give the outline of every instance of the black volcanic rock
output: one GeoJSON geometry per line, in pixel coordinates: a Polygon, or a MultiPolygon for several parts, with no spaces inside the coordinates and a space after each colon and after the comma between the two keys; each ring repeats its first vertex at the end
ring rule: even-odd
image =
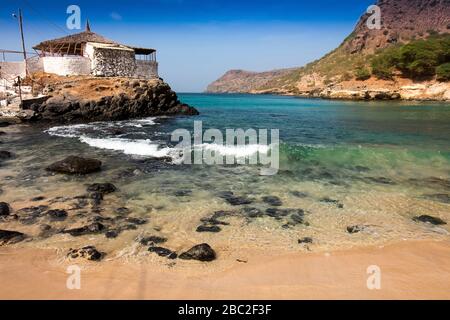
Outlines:
{"type": "Polygon", "coordinates": [[[101,170],[102,162],[98,160],[79,157],[77,156],[70,156],[65,159],[54,163],[47,167],[47,170],[53,172],[69,174],[86,174],[96,172],[101,170]]]}
{"type": "Polygon", "coordinates": [[[68,215],[67,211],[59,209],[53,209],[55,210],[50,210],[46,212],[46,215],[53,221],[62,221],[66,219],[68,215]]]}
{"type": "Polygon", "coordinates": [[[0,216],[8,216],[10,213],[10,208],[8,203],[4,202],[0,202],[0,216]]]}
{"type": "Polygon", "coordinates": [[[105,226],[102,224],[98,222],[93,222],[95,223],[78,228],[63,230],[62,233],[66,233],[76,237],[85,235],[90,234],[97,234],[102,232],[105,230],[105,226]]]}
{"type": "Polygon", "coordinates": [[[64,123],[70,123],[100,121],[113,121],[154,116],[199,115],[198,111],[194,108],[180,102],[175,92],[171,90],[169,85],[160,80],[153,79],[149,80],[137,79],[132,80],[131,85],[129,79],[121,78],[115,78],[103,79],[101,85],[98,84],[98,78],[92,77],[85,77],[85,79],[68,79],[70,86],[63,81],[54,88],[46,99],[32,104],[29,111],[34,113],[30,119],[37,120],[64,123]]]}
{"type": "Polygon", "coordinates": [[[25,239],[25,235],[23,233],[15,231],[4,230],[0,230],[0,246],[9,244],[13,244],[21,241],[25,239]]]}
{"type": "Polygon", "coordinates": [[[94,183],[96,184],[89,185],[87,189],[88,192],[98,192],[102,194],[106,194],[111,193],[116,191],[118,189],[111,183],[94,183]]]}
{"type": "Polygon", "coordinates": [[[264,202],[272,206],[282,206],[282,202],[280,198],[275,196],[266,196],[262,198],[263,202],[264,202]]]}
{"type": "Polygon", "coordinates": [[[221,228],[219,226],[215,225],[207,226],[209,225],[201,225],[197,227],[196,232],[202,233],[204,232],[217,233],[221,231],[221,228]]]}
{"type": "Polygon", "coordinates": [[[68,254],[66,255],[69,257],[73,259],[80,258],[84,258],[91,261],[99,261],[103,258],[104,254],[104,253],[99,252],[94,246],[87,246],[80,249],[70,249],[68,254]]]}
{"type": "Polygon", "coordinates": [[[169,249],[161,247],[153,247],[153,246],[148,249],[149,252],[155,253],[162,257],[166,257],[169,259],[176,259],[178,255],[174,252],[169,249]]]}
{"type": "Polygon", "coordinates": [[[186,252],[182,253],[179,257],[180,259],[187,260],[196,260],[206,262],[212,261],[216,259],[216,253],[208,244],[204,243],[203,244],[197,245],[191,248],[191,249],[186,252]]]}
{"type": "Polygon", "coordinates": [[[447,223],[441,219],[439,218],[427,215],[420,215],[422,216],[414,217],[413,220],[417,222],[429,223],[433,225],[446,225],[447,223]]]}
{"type": "Polygon", "coordinates": [[[4,160],[12,158],[12,153],[8,151],[0,150],[0,160],[4,160]]]}

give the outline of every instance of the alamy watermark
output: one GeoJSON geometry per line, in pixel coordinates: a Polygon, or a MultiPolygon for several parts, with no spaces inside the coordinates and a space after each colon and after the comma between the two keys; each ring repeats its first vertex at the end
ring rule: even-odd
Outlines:
{"type": "Polygon", "coordinates": [[[371,15],[367,18],[366,25],[370,30],[380,30],[381,28],[381,8],[376,5],[372,5],[367,8],[366,13],[371,15]]]}
{"type": "Polygon", "coordinates": [[[70,5],[69,7],[68,5],[66,12],[69,16],[66,21],[66,27],[70,30],[80,30],[81,28],[81,10],[79,6],[77,5],[70,5]]]}
{"type": "Polygon", "coordinates": [[[66,285],[67,289],[72,290],[80,290],[81,288],[81,268],[76,265],[72,265],[67,267],[66,272],[69,275],[66,281],[66,285]]]}
{"type": "Polygon", "coordinates": [[[274,175],[278,173],[279,167],[279,129],[271,129],[269,134],[269,129],[259,129],[258,131],[254,129],[225,129],[225,139],[222,131],[217,129],[208,129],[203,132],[203,123],[200,121],[194,121],[194,128],[193,137],[189,130],[185,129],[178,129],[173,132],[171,136],[171,141],[177,144],[175,148],[182,151],[182,164],[232,165],[236,164],[241,165],[258,165],[263,167],[259,170],[261,175],[274,175]]]}
{"type": "Polygon", "coordinates": [[[367,273],[369,276],[367,279],[366,284],[368,289],[371,290],[381,290],[381,268],[376,265],[372,265],[367,268],[367,273]]]}

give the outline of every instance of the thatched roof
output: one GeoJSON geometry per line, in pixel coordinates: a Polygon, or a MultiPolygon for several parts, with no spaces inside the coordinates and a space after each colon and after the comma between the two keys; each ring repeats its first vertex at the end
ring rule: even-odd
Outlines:
{"type": "MultiPolygon", "coordinates": [[[[42,51],[47,52],[58,52],[58,51],[75,53],[76,54],[80,52],[81,48],[81,44],[84,44],[88,42],[104,44],[119,45],[121,44],[106,38],[98,34],[91,31],[88,21],[84,32],[79,33],[55,39],[51,40],[44,41],[33,47],[33,49],[42,51]]],[[[122,45],[131,49],[135,50],[136,54],[150,54],[156,51],[155,49],[140,48],[122,45]]]]}

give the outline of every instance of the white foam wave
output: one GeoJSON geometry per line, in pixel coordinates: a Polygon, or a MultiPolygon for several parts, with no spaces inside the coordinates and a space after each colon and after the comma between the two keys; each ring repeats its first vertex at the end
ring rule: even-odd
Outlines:
{"type": "Polygon", "coordinates": [[[119,151],[123,152],[124,154],[142,156],[149,156],[157,158],[170,157],[176,154],[176,149],[166,147],[162,148],[157,144],[153,143],[149,140],[132,140],[116,138],[91,138],[83,136],[80,137],[80,141],[89,145],[89,146],[101,149],[105,149],[119,151]]]}
{"type": "Polygon", "coordinates": [[[267,154],[270,150],[272,146],[265,145],[261,145],[257,144],[238,146],[240,145],[223,145],[217,144],[211,143],[213,144],[204,144],[195,147],[203,148],[203,150],[213,151],[218,153],[224,156],[234,156],[238,158],[242,158],[249,157],[258,153],[263,154],[267,154]]]}

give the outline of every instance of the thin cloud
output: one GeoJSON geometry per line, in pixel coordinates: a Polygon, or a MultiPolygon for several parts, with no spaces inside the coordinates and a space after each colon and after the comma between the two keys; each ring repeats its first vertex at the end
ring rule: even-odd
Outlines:
{"type": "Polygon", "coordinates": [[[112,12],[111,14],[110,12],[110,16],[113,20],[120,21],[123,19],[121,15],[120,14],[116,12],[112,12]]]}

